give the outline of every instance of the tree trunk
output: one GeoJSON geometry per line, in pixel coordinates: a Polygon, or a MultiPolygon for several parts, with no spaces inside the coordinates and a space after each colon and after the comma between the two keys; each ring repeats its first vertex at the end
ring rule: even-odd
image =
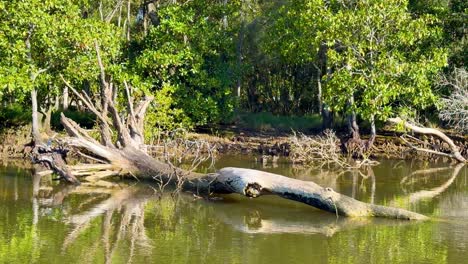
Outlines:
{"type": "Polygon", "coordinates": [[[322,130],[328,129],[332,127],[333,117],[331,112],[329,108],[326,104],[323,104],[322,97],[322,85],[321,78],[320,73],[317,79],[318,99],[318,105],[319,111],[322,117],[322,130]]]}
{"type": "Polygon", "coordinates": [[[68,86],[65,85],[65,86],[63,90],[63,109],[64,111],[68,110],[69,104],[69,95],[68,86]]]}
{"type": "Polygon", "coordinates": [[[51,129],[51,121],[52,111],[52,107],[49,106],[46,112],[45,110],[43,113],[44,116],[42,124],[42,129],[46,134],[50,134],[52,130],[51,129]]]}
{"type": "MultiPolygon", "coordinates": [[[[226,30],[227,30],[228,26],[228,19],[226,14],[224,14],[222,19],[223,25],[223,29],[226,30]]],[[[223,0],[223,7],[226,7],[227,5],[227,0],[223,0]]]]}
{"type": "Polygon", "coordinates": [[[360,136],[359,127],[357,123],[357,119],[355,111],[353,111],[349,114],[348,119],[348,128],[353,138],[360,138],[360,136]]]}
{"type": "Polygon", "coordinates": [[[375,120],[374,115],[372,115],[370,120],[371,132],[371,137],[375,137],[376,135],[376,131],[375,120]]]}
{"type": "Polygon", "coordinates": [[[128,0],[127,5],[127,27],[126,38],[127,42],[130,42],[131,22],[131,0],[128,0]]]}
{"type": "Polygon", "coordinates": [[[39,122],[38,111],[37,92],[35,88],[33,88],[31,92],[32,112],[32,133],[33,139],[36,144],[42,143],[42,139],[41,138],[39,122]]]}
{"type": "Polygon", "coordinates": [[[371,133],[369,140],[366,143],[366,147],[365,145],[366,150],[370,150],[372,147],[376,137],[376,131],[375,118],[373,114],[370,119],[371,133]]]}
{"type": "Polygon", "coordinates": [[[323,92],[322,83],[323,73],[326,73],[327,79],[330,74],[331,69],[327,69],[327,47],[326,43],[322,43],[319,48],[317,56],[318,65],[313,64],[317,71],[317,98],[318,110],[322,117],[322,130],[326,129],[331,128],[333,120],[332,114],[329,108],[323,101],[323,92]]]}
{"type": "Polygon", "coordinates": [[[240,98],[241,94],[242,74],[242,56],[244,37],[244,32],[245,24],[243,16],[243,14],[241,14],[242,20],[240,27],[240,29],[238,35],[238,40],[236,49],[237,61],[237,66],[238,76],[237,76],[236,93],[237,97],[240,98]]]}

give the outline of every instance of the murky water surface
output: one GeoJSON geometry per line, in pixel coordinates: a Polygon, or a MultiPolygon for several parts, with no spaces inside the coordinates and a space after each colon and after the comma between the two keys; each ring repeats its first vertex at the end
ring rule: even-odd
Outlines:
{"type": "Polygon", "coordinates": [[[214,166],[218,168],[232,166],[260,169],[306,180],[311,180],[363,201],[403,207],[430,216],[435,220],[424,222],[412,222],[378,219],[346,219],[299,204],[272,197],[249,199],[233,195],[207,201],[187,194],[173,197],[167,191],[164,196],[159,195],[156,187],[139,183],[121,183],[121,187],[114,190],[82,187],[76,188],[43,178],[40,182],[34,179],[32,171],[9,165],[0,167],[0,263],[291,263],[468,263],[468,171],[466,167],[449,167],[445,164],[431,164],[396,161],[382,161],[380,165],[350,172],[336,172],[314,169],[305,170],[281,163],[265,166],[255,162],[253,157],[222,157],[214,166]]]}

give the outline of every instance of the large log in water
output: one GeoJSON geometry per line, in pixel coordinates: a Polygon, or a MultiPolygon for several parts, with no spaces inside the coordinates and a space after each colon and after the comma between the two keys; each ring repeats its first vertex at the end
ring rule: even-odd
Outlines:
{"type": "Polygon", "coordinates": [[[412,219],[423,220],[428,218],[420,214],[397,208],[368,204],[338,193],[329,188],[324,188],[312,182],[293,179],[284,176],[251,169],[235,168],[224,168],[215,173],[203,175],[183,170],[157,160],[149,156],[141,146],[142,142],[144,115],[153,97],[144,97],[135,107],[130,87],[126,84],[127,106],[127,112],[121,115],[117,110],[117,102],[114,96],[117,88],[106,76],[99,52],[99,48],[96,43],[96,51],[101,72],[101,89],[100,98],[101,105],[94,105],[90,96],[84,92],[80,93],[69,84],[65,82],[72,91],[90,110],[96,114],[100,124],[101,142],[97,141],[76,123],[62,114],[61,121],[69,136],[61,141],[70,148],[79,149],[83,157],[97,161],[102,164],[86,164],[75,166],[68,166],[64,164],[53,164],[52,169],[70,174],[77,177],[84,177],[89,181],[99,182],[100,179],[115,175],[130,175],[138,178],[154,180],[163,185],[171,184],[185,191],[190,191],[195,193],[214,194],[236,193],[253,198],[266,194],[277,195],[286,199],[297,201],[338,215],[354,217],[367,217],[372,216],[402,219],[412,219]],[[118,134],[116,142],[111,142],[112,126],[118,134]]]}
{"type": "Polygon", "coordinates": [[[215,173],[214,184],[219,185],[221,190],[226,190],[227,192],[236,193],[254,198],[266,194],[270,194],[277,195],[281,197],[310,205],[319,209],[334,213],[338,215],[353,217],[363,217],[367,216],[384,217],[403,219],[415,219],[422,220],[427,218],[422,215],[402,209],[383,206],[365,203],[354,199],[350,197],[336,192],[328,187],[324,188],[311,181],[304,181],[290,178],[280,175],[256,170],[230,167],[232,168],[224,168],[215,173]]]}

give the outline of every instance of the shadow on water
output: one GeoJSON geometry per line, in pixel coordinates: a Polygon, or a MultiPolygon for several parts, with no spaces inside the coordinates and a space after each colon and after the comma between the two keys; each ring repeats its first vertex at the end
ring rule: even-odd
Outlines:
{"type": "MultiPolygon", "coordinates": [[[[263,169],[307,180],[312,180],[364,201],[382,204],[396,204],[437,218],[443,221],[414,222],[364,218],[344,218],[300,204],[274,197],[264,197],[253,199],[232,195],[204,199],[188,194],[173,195],[168,189],[161,193],[156,186],[147,183],[119,182],[119,187],[113,189],[85,186],[73,186],[52,181],[50,177],[31,177],[31,172],[13,167],[0,168],[0,237],[0,262],[19,263],[31,262],[50,263],[139,263],[157,260],[161,262],[186,263],[269,263],[300,262],[315,259],[319,262],[339,263],[360,262],[432,262],[462,261],[468,253],[468,188],[466,167],[458,166],[445,168],[384,162],[377,167],[339,173],[325,170],[302,170],[286,166],[263,169]]],[[[228,161],[221,161],[221,166],[232,166],[233,161],[231,157],[228,161]]],[[[258,168],[258,164],[244,163],[245,167],[258,168]]]]}

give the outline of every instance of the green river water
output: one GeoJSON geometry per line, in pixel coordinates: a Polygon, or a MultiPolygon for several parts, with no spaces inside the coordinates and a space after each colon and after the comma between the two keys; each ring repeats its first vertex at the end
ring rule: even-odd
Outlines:
{"type": "Polygon", "coordinates": [[[340,217],[300,204],[269,196],[252,199],[231,195],[209,200],[199,199],[189,194],[174,196],[167,190],[162,196],[155,186],[133,182],[120,183],[120,188],[78,188],[44,178],[40,182],[33,179],[32,171],[11,165],[0,165],[0,263],[283,263],[468,263],[468,169],[465,167],[402,161],[382,161],[380,165],[349,172],[334,172],[326,170],[296,168],[286,163],[265,166],[255,162],[253,157],[237,157],[223,156],[215,163],[216,168],[231,166],[261,169],[305,180],[310,180],[366,202],[403,207],[430,216],[432,220],[424,222],[415,222],[380,219],[352,219],[340,217]]]}

